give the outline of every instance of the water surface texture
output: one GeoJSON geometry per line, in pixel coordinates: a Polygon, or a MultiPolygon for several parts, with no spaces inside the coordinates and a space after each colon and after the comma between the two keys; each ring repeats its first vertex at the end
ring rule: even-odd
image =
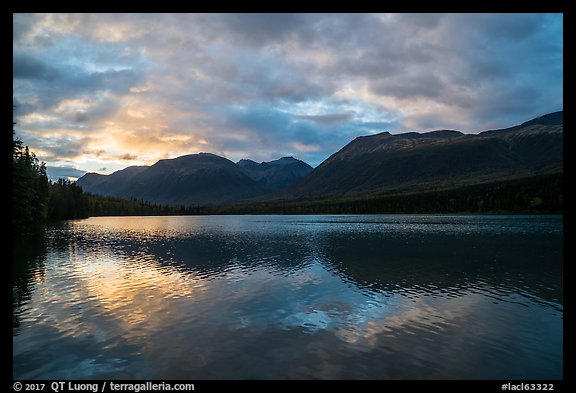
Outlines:
{"type": "Polygon", "coordinates": [[[13,378],[18,379],[556,379],[562,378],[563,293],[562,288],[562,216],[370,216],[335,215],[331,216],[247,216],[103,217],[69,221],[50,227],[31,241],[14,245],[13,324],[13,378]]]}

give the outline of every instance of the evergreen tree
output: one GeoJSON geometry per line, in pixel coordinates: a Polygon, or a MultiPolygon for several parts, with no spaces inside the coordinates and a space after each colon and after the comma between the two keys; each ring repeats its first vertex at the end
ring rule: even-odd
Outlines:
{"type": "Polygon", "coordinates": [[[35,154],[29,150],[28,146],[24,146],[23,142],[15,136],[15,131],[13,128],[12,165],[12,183],[13,187],[12,212],[13,228],[18,231],[25,225],[42,222],[47,218],[48,204],[48,182],[46,171],[45,163],[39,161],[35,154]]]}

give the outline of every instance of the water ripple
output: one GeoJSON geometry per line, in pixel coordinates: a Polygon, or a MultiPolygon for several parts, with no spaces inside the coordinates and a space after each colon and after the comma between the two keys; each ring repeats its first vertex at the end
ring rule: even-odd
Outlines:
{"type": "Polygon", "coordinates": [[[243,217],[183,217],[95,218],[71,221],[47,230],[41,254],[28,260],[14,280],[14,377],[18,379],[125,378],[378,378],[557,378],[562,376],[562,251],[561,219],[552,217],[378,216],[252,216],[243,217]]]}

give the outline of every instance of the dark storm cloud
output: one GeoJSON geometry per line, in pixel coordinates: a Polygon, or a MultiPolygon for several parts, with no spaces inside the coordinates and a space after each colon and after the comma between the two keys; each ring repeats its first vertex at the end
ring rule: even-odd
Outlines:
{"type": "Polygon", "coordinates": [[[26,139],[31,146],[41,146],[42,152],[42,160],[48,161],[57,159],[66,160],[72,160],[78,158],[82,153],[90,139],[89,137],[56,136],[51,137],[48,139],[44,138],[39,134],[37,138],[33,135],[29,135],[26,139]]]}
{"type": "Polygon", "coordinates": [[[88,121],[89,119],[89,117],[86,112],[77,111],[73,116],[73,118],[74,122],[83,123],[88,121]]]}
{"type": "Polygon", "coordinates": [[[390,96],[401,99],[418,98],[436,98],[442,95],[446,85],[434,74],[425,74],[423,73],[413,76],[408,75],[401,78],[397,77],[376,81],[370,86],[373,93],[384,96],[390,96]]]}
{"type": "MultiPolygon", "coordinates": [[[[344,55],[342,61],[332,63],[332,74],[365,80],[370,89],[374,94],[400,100],[430,100],[460,110],[466,106],[470,124],[454,124],[469,130],[476,129],[475,124],[510,119],[509,109],[516,108],[516,121],[561,108],[562,102],[558,99],[562,84],[561,60],[562,54],[562,25],[559,16],[522,14],[472,14],[466,15],[442,14],[405,14],[392,16],[377,27],[382,33],[381,38],[358,48],[356,56],[344,55]],[[540,91],[538,95],[553,98],[547,104],[531,95],[524,95],[527,86],[540,91]],[[510,105],[511,95],[515,96],[516,105],[510,105]]],[[[439,119],[438,123],[451,123],[449,118],[439,119]]],[[[406,104],[404,111],[411,112],[406,104]]]]}
{"type": "Polygon", "coordinates": [[[24,114],[40,110],[47,110],[58,107],[60,103],[67,99],[84,98],[89,99],[94,105],[87,111],[75,112],[75,121],[88,121],[90,111],[93,119],[94,115],[105,116],[116,110],[110,106],[117,101],[112,96],[105,98],[98,97],[99,93],[111,93],[115,95],[125,94],[142,79],[137,72],[128,69],[122,70],[110,70],[90,72],[79,66],[73,66],[65,64],[50,65],[30,56],[17,54],[13,58],[13,70],[15,89],[20,92],[16,99],[19,103],[17,114],[24,114]]]}
{"type": "Polygon", "coordinates": [[[223,14],[221,17],[222,28],[231,32],[235,38],[246,42],[250,44],[259,45],[271,42],[277,42],[282,41],[294,35],[298,34],[299,30],[305,25],[307,18],[305,14],[301,14],[285,13],[281,14],[275,13],[244,13],[240,14],[223,14]]]}
{"type": "Polygon", "coordinates": [[[307,120],[316,123],[326,126],[335,126],[340,124],[349,120],[354,115],[351,113],[330,113],[332,114],[314,115],[304,115],[296,116],[297,119],[307,120]]]}
{"type": "Polygon", "coordinates": [[[309,99],[320,98],[327,94],[331,94],[331,83],[319,83],[306,77],[306,73],[302,70],[291,68],[284,63],[265,58],[258,61],[251,60],[243,65],[242,71],[237,74],[236,77],[226,81],[237,93],[243,97],[239,102],[248,102],[257,103],[268,102],[272,100],[279,101],[301,102],[309,99]]]}
{"type": "Polygon", "coordinates": [[[107,71],[78,74],[68,80],[68,88],[84,92],[91,90],[103,90],[112,91],[120,94],[125,93],[138,82],[138,74],[130,70],[107,70],[107,71]]]}
{"type": "Polygon", "coordinates": [[[485,42],[492,40],[506,40],[519,41],[530,40],[534,34],[538,34],[543,24],[547,23],[546,17],[541,14],[465,14],[460,16],[459,21],[455,24],[472,26],[474,29],[474,33],[485,37],[485,42]]]}
{"type": "Polygon", "coordinates": [[[13,55],[13,79],[43,79],[48,81],[52,81],[60,76],[59,71],[40,60],[28,55],[22,54],[13,55]]]}

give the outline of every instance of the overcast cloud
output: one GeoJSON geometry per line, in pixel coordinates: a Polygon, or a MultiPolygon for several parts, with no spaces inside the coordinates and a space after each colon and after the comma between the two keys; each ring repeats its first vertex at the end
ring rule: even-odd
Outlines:
{"type": "Polygon", "coordinates": [[[13,68],[16,133],[60,176],[70,167],[69,176],[77,177],[83,171],[110,172],[131,165],[151,164],[159,159],[200,152],[213,152],[235,161],[245,158],[261,161],[292,155],[315,166],[357,136],[386,131],[394,133],[440,129],[455,129],[469,133],[514,125],[563,107],[563,15],[559,14],[142,14],[14,14],[13,68]]]}

